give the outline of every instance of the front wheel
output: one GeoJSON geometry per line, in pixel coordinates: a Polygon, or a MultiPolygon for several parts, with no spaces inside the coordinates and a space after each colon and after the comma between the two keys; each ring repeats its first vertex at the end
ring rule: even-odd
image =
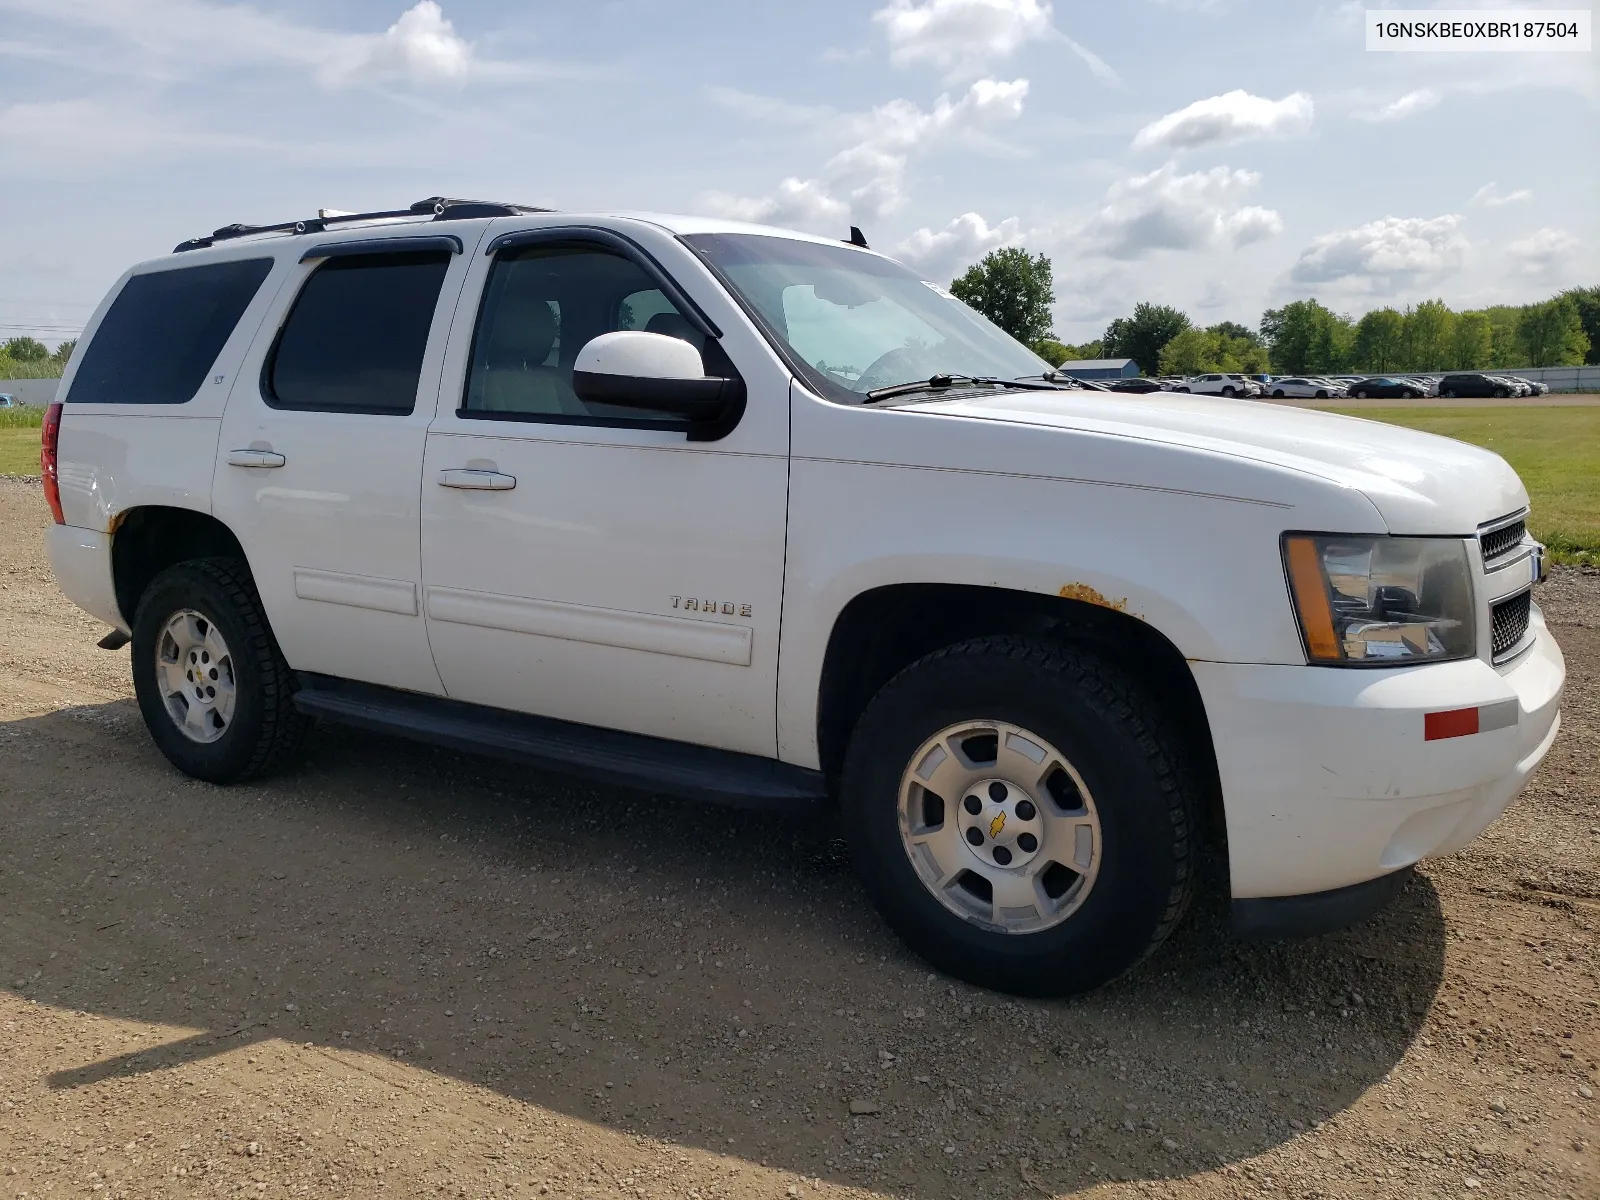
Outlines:
{"type": "Polygon", "coordinates": [[[1191,390],[1189,387],[1183,386],[1185,387],[1179,387],[1173,390],[1179,393],[1189,394],[1191,390]]]}
{"type": "Polygon", "coordinates": [[[1236,395],[1235,389],[1231,387],[1224,387],[1221,391],[1222,396],[1231,398],[1236,395]]]}
{"type": "Polygon", "coordinates": [[[944,971],[978,985],[1023,995],[1057,995],[1088,991],[1118,976],[1154,950],[1178,923],[1191,897],[1198,790],[1163,712],[1132,680],[1090,652],[1027,638],[981,638],[935,652],[903,671],[878,694],[852,734],[841,785],[843,812],[862,882],[892,927],[918,953],[944,971]]]}
{"type": "Polygon", "coordinates": [[[184,773],[213,783],[226,784],[263,775],[285,764],[297,751],[310,722],[292,706],[293,676],[273,638],[247,566],[230,558],[186,561],[163,572],[153,581],[140,601],[132,629],[132,668],[136,698],[151,736],[165,756],[184,773]]]}
{"type": "Polygon", "coordinates": [[[1324,390],[1318,390],[1315,394],[1315,398],[1323,399],[1324,398],[1328,398],[1328,393],[1324,390]]]}
{"type": "Polygon", "coordinates": [[[1509,398],[1510,392],[1505,389],[1501,388],[1494,391],[1494,396],[1497,398],[1509,398]]]}
{"type": "Polygon", "coordinates": [[[1277,389],[1272,392],[1272,396],[1275,398],[1285,398],[1285,392],[1281,389],[1277,389]]]}
{"type": "Polygon", "coordinates": [[[1369,394],[1365,389],[1355,391],[1354,393],[1355,397],[1363,399],[1367,398],[1369,394]]]}
{"type": "Polygon", "coordinates": [[[1458,393],[1455,389],[1446,389],[1441,392],[1441,396],[1448,398],[1456,398],[1458,393]]]}

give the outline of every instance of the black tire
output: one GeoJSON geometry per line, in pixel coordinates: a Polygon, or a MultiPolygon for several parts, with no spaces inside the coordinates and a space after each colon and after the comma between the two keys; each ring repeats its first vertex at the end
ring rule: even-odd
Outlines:
{"type": "Polygon", "coordinates": [[[1457,398],[1457,393],[1455,389],[1446,389],[1440,393],[1442,397],[1449,398],[1457,398]]]}
{"type": "Polygon", "coordinates": [[[1510,393],[1507,389],[1501,388],[1496,388],[1493,395],[1497,398],[1509,398],[1510,393]]]}
{"type": "Polygon", "coordinates": [[[1189,904],[1195,880],[1200,789],[1163,710],[1122,672],[1087,650],[1032,639],[988,636],[936,651],[899,673],[871,702],[852,735],[841,782],[842,809],[860,878],[887,921],[911,948],[938,968],[974,984],[1020,995],[1049,996],[1084,992],[1105,984],[1151,954],[1174,929],[1189,904]],[[1073,763],[1095,800],[1102,837],[1099,870],[1081,905],[1059,924],[1031,933],[1006,933],[964,918],[946,907],[921,883],[900,836],[899,796],[902,774],[922,743],[947,726],[974,719],[1012,722],[1051,742],[1073,763]]]}
{"type": "Polygon", "coordinates": [[[1319,390],[1315,392],[1315,398],[1323,399],[1324,398],[1328,398],[1328,393],[1324,390],[1319,390]]]}
{"type": "Polygon", "coordinates": [[[1364,399],[1368,397],[1369,394],[1366,390],[1362,389],[1354,392],[1354,397],[1364,399]]]}
{"type": "Polygon", "coordinates": [[[1283,390],[1279,389],[1272,392],[1272,396],[1275,398],[1284,398],[1285,394],[1283,390]]]}
{"type": "Polygon", "coordinates": [[[1236,390],[1231,387],[1224,387],[1221,391],[1222,396],[1231,398],[1236,396],[1236,390]]]}
{"type": "Polygon", "coordinates": [[[1175,392],[1189,394],[1191,390],[1188,386],[1174,388],[1175,392]]]}
{"type": "Polygon", "coordinates": [[[159,749],[181,772],[209,782],[227,784],[267,775],[290,764],[312,722],[293,707],[294,677],[275,641],[247,566],[238,560],[217,558],[185,561],[161,573],[143,593],[133,625],[131,652],[135,693],[144,721],[159,749]],[[186,737],[170,714],[157,681],[157,644],[170,618],[188,608],[212,622],[231,652],[236,689],[235,709],[227,728],[216,741],[202,743],[186,737]]]}

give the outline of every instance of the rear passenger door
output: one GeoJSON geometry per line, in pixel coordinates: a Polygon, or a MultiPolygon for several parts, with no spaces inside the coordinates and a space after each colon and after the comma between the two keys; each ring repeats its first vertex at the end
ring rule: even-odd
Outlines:
{"type": "Polygon", "coordinates": [[[421,614],[418,494],[426,431],[434,413],[443,348],[465,267],[456,237],[422,237],[313,247],[279,296],[246,360],[224,416],[213,489],[216,514],[234,530],[242,542],[275,634],[291,667],[425,693],[441,693],[421,614]]]}

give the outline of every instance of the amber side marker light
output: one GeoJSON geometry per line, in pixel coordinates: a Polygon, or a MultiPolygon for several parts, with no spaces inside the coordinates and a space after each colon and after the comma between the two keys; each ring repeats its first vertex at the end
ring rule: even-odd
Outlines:
{"type": "Polygon", "coordinates": [[[1323,572],[1320,552],[1313,537],[1291,536],[1284,540],[1286,565],[1297,611],[1309,656],[1315,662],[1343,662],[1342,649],[1334,626],[1333,613],[1323,572]]]}
{"type": "Polygon", "coordinates": [[[48,406],[41,433],[41,475],[44,494],[55,523],[59,525],[66,525],[60,495],[58,472],[58,454],[62,405],[61,401],[55,401],[48,406]]]}

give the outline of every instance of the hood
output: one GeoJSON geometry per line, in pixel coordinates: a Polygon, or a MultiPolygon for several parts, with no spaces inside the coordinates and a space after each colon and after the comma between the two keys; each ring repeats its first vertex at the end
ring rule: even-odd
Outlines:
{"type": "Polygon", "coordinates": [[[1174,393],[1122,394],[1029,391],[977,395],[915,405],[915,411],[1125,437],[1191,447],[1302,472],[1365,493],[1394,534],[1472,535],[1478,526],[1527,506],[1527,494],[1518,476],[1498,454],[1459,441],[1370,420],[1267,403],[1174,393]]]}

